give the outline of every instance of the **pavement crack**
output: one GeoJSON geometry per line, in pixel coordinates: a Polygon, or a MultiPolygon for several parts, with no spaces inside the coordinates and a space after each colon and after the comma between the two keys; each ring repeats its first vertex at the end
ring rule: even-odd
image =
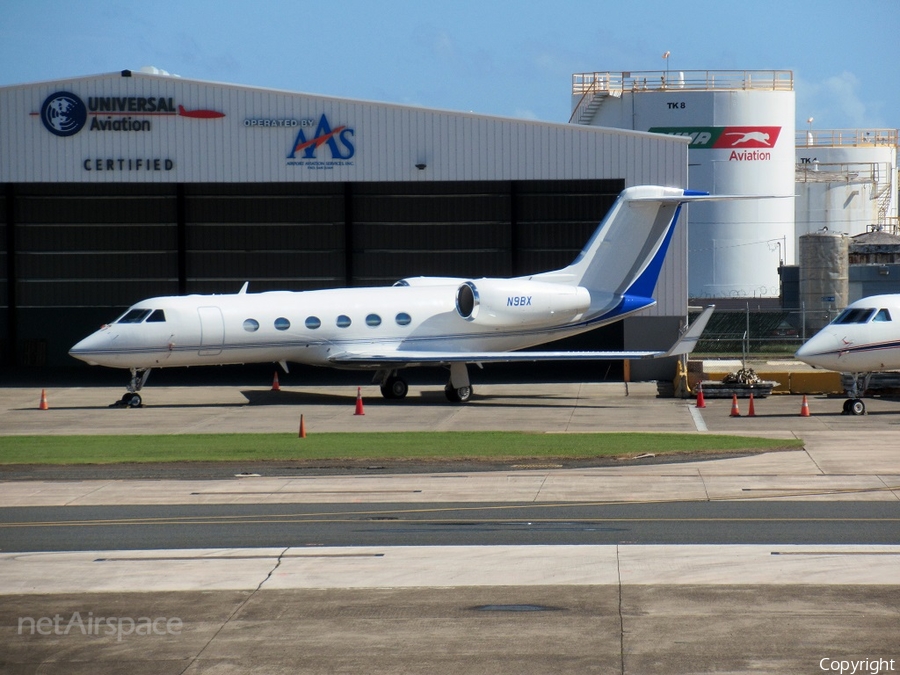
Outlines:
{"type": "Polygon", "coordinates": [[[290,547],[286,547],[278,556],[276,562],[274,566],[269,572],[266,577],[262,580],[254,591],[249,597],[248,595],[247,601],[252,598],[255,593],[260,590],[265,583],[270,579],[275,572],[280,566],[282,562],[283,558],[288,551],[290,547]]]}
{"type": "Polygon", "coordinates": [[[107,488],[111,483],[105,480],[102,484],[89,491],[85,493],[80,494],[72,499],[65,503],[64,506],[70,506],[77,505],[75,503],[86,498],[87,497],[107,488]]]}
{"type": "Polygon", "coordinates": [[[884,485],[886,490],[890,492],[894,495],[897,500],[900,501],[900,493],[897,491],[900,490],[900,486],[893,486],[889,485],[884,476],[879,475],[875,477],[884,485]]]}
{"type": "Polygon", "coordinates": [[[623,593],[621,573],[620,545],[616,544],[616,558],[618,586],[618,608],[620,640],[620,671],[621,675],[625,675],[625,636],[624,625],[623,602],[623,593]]]}
{"type": "Polygon", "coordinates": [[[215,632],[194,657],[190,659],[185,667],[179,674],[182,675],[186,672],[191,669],[194,664],[201,659],[203,654],[216,639],[220,634],[234,619],[253,598],[262,587],[272,576],[281,564],[284,557],[291,547],[285,547],[278,555],[275,564],[263,580],[261,580],[257,587],[244,598],[234,609],[215,632]]]}
{"type": "Polygon", "coordinates": [[[534,497],[532,501],[533,503],[537,503],[544,486],[549,478],[550,474],[549,473],[545,473],[541,482],[537,489],[534,497]]]}
{"type": "Polygon", "coordinates": [[[816,468],[820,473],[822,475],[828,475],[822,468],[816,461],[814,457],[810,453],[808,448],[804,446],[803,451],[807,456],[816,468]]]}
{"type": "Polygon", "coordinates": [[[707,485],[705,481],[705,477],[703,475],[702,471],[698,470],[698,476],[701,482],[706,497],[706,501],[711,501],[711,499],[707,485]]]}
{"type": "Polygon", "coordinates": [[[584,383],[579,383],[578,389],[575,396],[575,400],[569,412],[564,429],[566,432],[570,431],[575,414],[579,407],[581,402],[584,383]]]}

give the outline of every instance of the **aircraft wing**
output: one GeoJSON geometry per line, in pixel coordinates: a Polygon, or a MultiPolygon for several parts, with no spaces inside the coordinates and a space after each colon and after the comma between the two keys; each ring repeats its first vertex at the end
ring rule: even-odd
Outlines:
{"type": "Polygon", "coordinates": [[[402,367],[414,365],[443,364],[458,362],[471,363],[496,363],[550,361],[584,361],[640,359],[678,356],[692,352],[715,307],[708,306],[672,347],[666,351],[529,351],[503,352],[452,352],[393,350],[360,350],[346,351],[333,355],[330,360],[334,365],[343,365],[389,367],[402,367]]]}
{"type": "Polygon", "coordinates": [[[438,365],[456,362],[473,363],[498,363],[548,361],[605,360],[650,358],[663,355],[665,352],[641,351],[632,352],[572,351],[530,351],[508,352],[453,352],[396,350],[380,352],[349,351],[334,355],[329,361],[335,365],[402,367],[418,365],[438,365]]]}

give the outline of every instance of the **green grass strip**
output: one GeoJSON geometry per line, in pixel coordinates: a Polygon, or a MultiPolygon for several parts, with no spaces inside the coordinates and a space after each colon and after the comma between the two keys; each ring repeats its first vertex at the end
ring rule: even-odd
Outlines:
{"type": "Polygon", "coordinates": [[[270,460],[425,460],[429,459],[458,460],[551,459],[556,458],[577,459],[645,454],[758,452],[802,447],[803,441],[794,439],[772,439],[723,435],[667,433],[607,433],[557,434],[505,432],[387,432],[383,433],[331,433],[311,434],[303,440],[292,434],[99,435],[95,436],[0,436],[0,464],[104,464],[108,463],[270,460]]]}

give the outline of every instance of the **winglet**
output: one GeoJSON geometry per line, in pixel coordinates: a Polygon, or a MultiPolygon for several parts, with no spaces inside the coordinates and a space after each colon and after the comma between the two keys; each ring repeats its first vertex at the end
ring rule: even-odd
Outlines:
{"type": "Polygon", "coordinates": [[[241,295],[246,294],[249,286],[249,281],[245,281],[245,282],[241,288],[238,293],[238,295],[241,295]]]}
{"type": "Polygon", "coordinates": [[[711,305],[706,308],[688,328],[683,334],[676,344],[666,352],[663,356],[667,357],[672,356],[679,356],[691,353],[694,349],[715,308],[715,305],[711,305]]]}

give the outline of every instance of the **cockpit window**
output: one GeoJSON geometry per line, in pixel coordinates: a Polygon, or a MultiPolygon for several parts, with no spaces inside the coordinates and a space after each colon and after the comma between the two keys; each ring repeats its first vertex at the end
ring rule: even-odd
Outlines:
{"type": "Polygon", "coordinates": [[[859,324],[866,323],[872,316],[875,312],[875,308],[848,308],[835,319],[833,323],[838,324],[859,324]]]}
{"type": "Polygon", "coordinates": [[[122,316],[116,323],[129,323],[133,324],[140,323],[150,315],[152,311],[151,309],[131,309],[122,316]]]}
{"type": "Polygon", "coordinates": [[[878,311],[873,320],[877,322],[890,322],[892,319],[889,310],[883,308],[878,311]]]}
{"type": "Polygon", "coordinates": [[[148,322],[165,322],[166,320],[164,310],[158,309],[154,310],[146,320],[148,322]]]}

